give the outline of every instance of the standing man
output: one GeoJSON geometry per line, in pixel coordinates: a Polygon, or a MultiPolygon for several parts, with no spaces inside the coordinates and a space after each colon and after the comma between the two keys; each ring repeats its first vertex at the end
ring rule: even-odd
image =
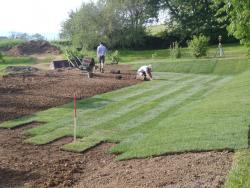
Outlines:
{"type": "Polygon", "coordinates": [[[153,80],[152,71],[152,65],[146,65],[142,66],[138,69],[137,74],[137,79],[143,79],[144,81],[153,80]]]}
{"type": "Polygon", "coordinates": [[[99,46],[97,48],[97,55],[99,62],[100,68],[100,72],[104,73],[102,72],[104,72],[104,68],[105,58],[107,50],[105,46],[104,46],[102,42],[100,42],[99,46]]]}

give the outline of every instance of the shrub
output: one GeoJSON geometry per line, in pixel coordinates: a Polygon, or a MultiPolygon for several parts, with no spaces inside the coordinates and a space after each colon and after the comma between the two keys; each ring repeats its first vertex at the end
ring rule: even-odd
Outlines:
{"type": "Polygon", "coordinates": [[[192,50],[192,54],[196,57],[200,57],[205,56],[207,55],[207,51],[209,39],[208,37],[201,35],[199,36],[193,36],[193,39],[189,42],[188,43],[188,47],[192,50]]]}
{"type": "Polygon", "coordinates": [[[170,44],[170,56],[173,58],[181,58],[181,48],[178,42],[173,42],[171,46],[170,44]]]}
{"type": "Polygon", "coordinates": [[[116,51],[112,53],[111,58],[113,64],[118,64],[120,61],[121,60],[120,55],[118,50],[116,50],[116,51]]]}

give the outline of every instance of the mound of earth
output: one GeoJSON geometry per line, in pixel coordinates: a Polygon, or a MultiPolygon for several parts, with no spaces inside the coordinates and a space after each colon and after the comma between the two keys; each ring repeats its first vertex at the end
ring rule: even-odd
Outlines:
{"type": "Polygon", "coordinates": [[[56,55],[60,53],[60,50],[56,47],[52,45],[47,41],[41,40],[37,41],[29,41],[25,43],[18,45],[10,49],[7,53],[9,55],[14,56],[25,55],[40,54],[49,53],[54,54],[56,55]]]}
{"type": "Polygon", "coordinates": [[[9,66],[4,70],[9,74],[20,74],[33,73],[38,71],[40,69],[34,68],[36,67],[24,66],[9,66]]]}

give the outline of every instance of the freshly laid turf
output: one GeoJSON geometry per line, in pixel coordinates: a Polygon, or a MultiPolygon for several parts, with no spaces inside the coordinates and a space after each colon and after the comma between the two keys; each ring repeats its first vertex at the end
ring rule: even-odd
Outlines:
{"type": "Polygon", "coordinates": [[[237,152],[234,157],[234,161],[233,166],[226,181],[225,186],[225,187],[230,188],[249,188],[250,186],[250,167],[249,169],[250,163],[250,151],[248,150],[243,150],[237,152]]]}
{"type": "Polygon", "coordinates": [[[170,116],[166,114],[165,118],[160,118],[154,122],[147,122],[145,126],[155,126],[150,131],[142,129],[140,132],[144,136],[137,141],[134,137],[132,142],[126,140],[112,149],[113,152],[122,153],[122,155],[118,158],[123,159],[134,157],[144,157],[150,155],[157,155],[174,152],[210,150],[228,148],[235,149],[244,148],[248,148],[248,134],[250,118],[250,82],[249,71],[234,79],[234,80],[218,91],[212,94],[203,100],[201,100],[195,104],[189,104],[188,108],[182,107],[176,112],[170,116]]]}
{"type": "MultiPolygon", "coordinates": [[[[137,157],[143,157],[168,153],[191,151],[201,151],[217,149],[236,149],[248,147],[248,124],[250,121],[250,81],[249,72],[244,73],[234,77],[230,76],[202,75],[173,73],[155,73],[155,80],[151,82],[145,82],[141,84],[90,98],[78,102],[78,128],[77,133],[78,139],[76,143],[71,143],[64,146],[63,149],[81,152],[103,141],[115,142],[120,143],[111,149],[111,152],[119,153],[118,159],[125,159],[137,157]]],[[[32,116],[5,122],[1,124],[1,127],[11,128],[23,124],[34,121],[45,122],[43,125],[27,130],[26,135],[29,136],[26,142],[37,144],[45,144],[62,137],[73,135],[73,122],[72,118],[73,108],[73,104],[71,103],[60,107],[50,109],[46,111],[37,113],[32,116]]]]}

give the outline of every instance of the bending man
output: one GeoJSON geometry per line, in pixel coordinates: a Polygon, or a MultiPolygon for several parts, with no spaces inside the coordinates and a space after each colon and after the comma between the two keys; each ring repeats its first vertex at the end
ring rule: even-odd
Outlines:
{"type": "Polygon", "coordinates": [[[153,80],[152,73],[152,65],[145,65],[141,67],[140,67],[137,72],[137,79],[143,79],[144,81],[153,80]]]}
{"type": "Polygon", "coordinates": [[[102,42],[100,42],[99,46],[97,48],[97,55],[99,62],[100,68],[100,72],[104,73],[102,72],[104,72],[104,68],[105,58],[107,50],[105,46],[104,46],[102,42]]]}

